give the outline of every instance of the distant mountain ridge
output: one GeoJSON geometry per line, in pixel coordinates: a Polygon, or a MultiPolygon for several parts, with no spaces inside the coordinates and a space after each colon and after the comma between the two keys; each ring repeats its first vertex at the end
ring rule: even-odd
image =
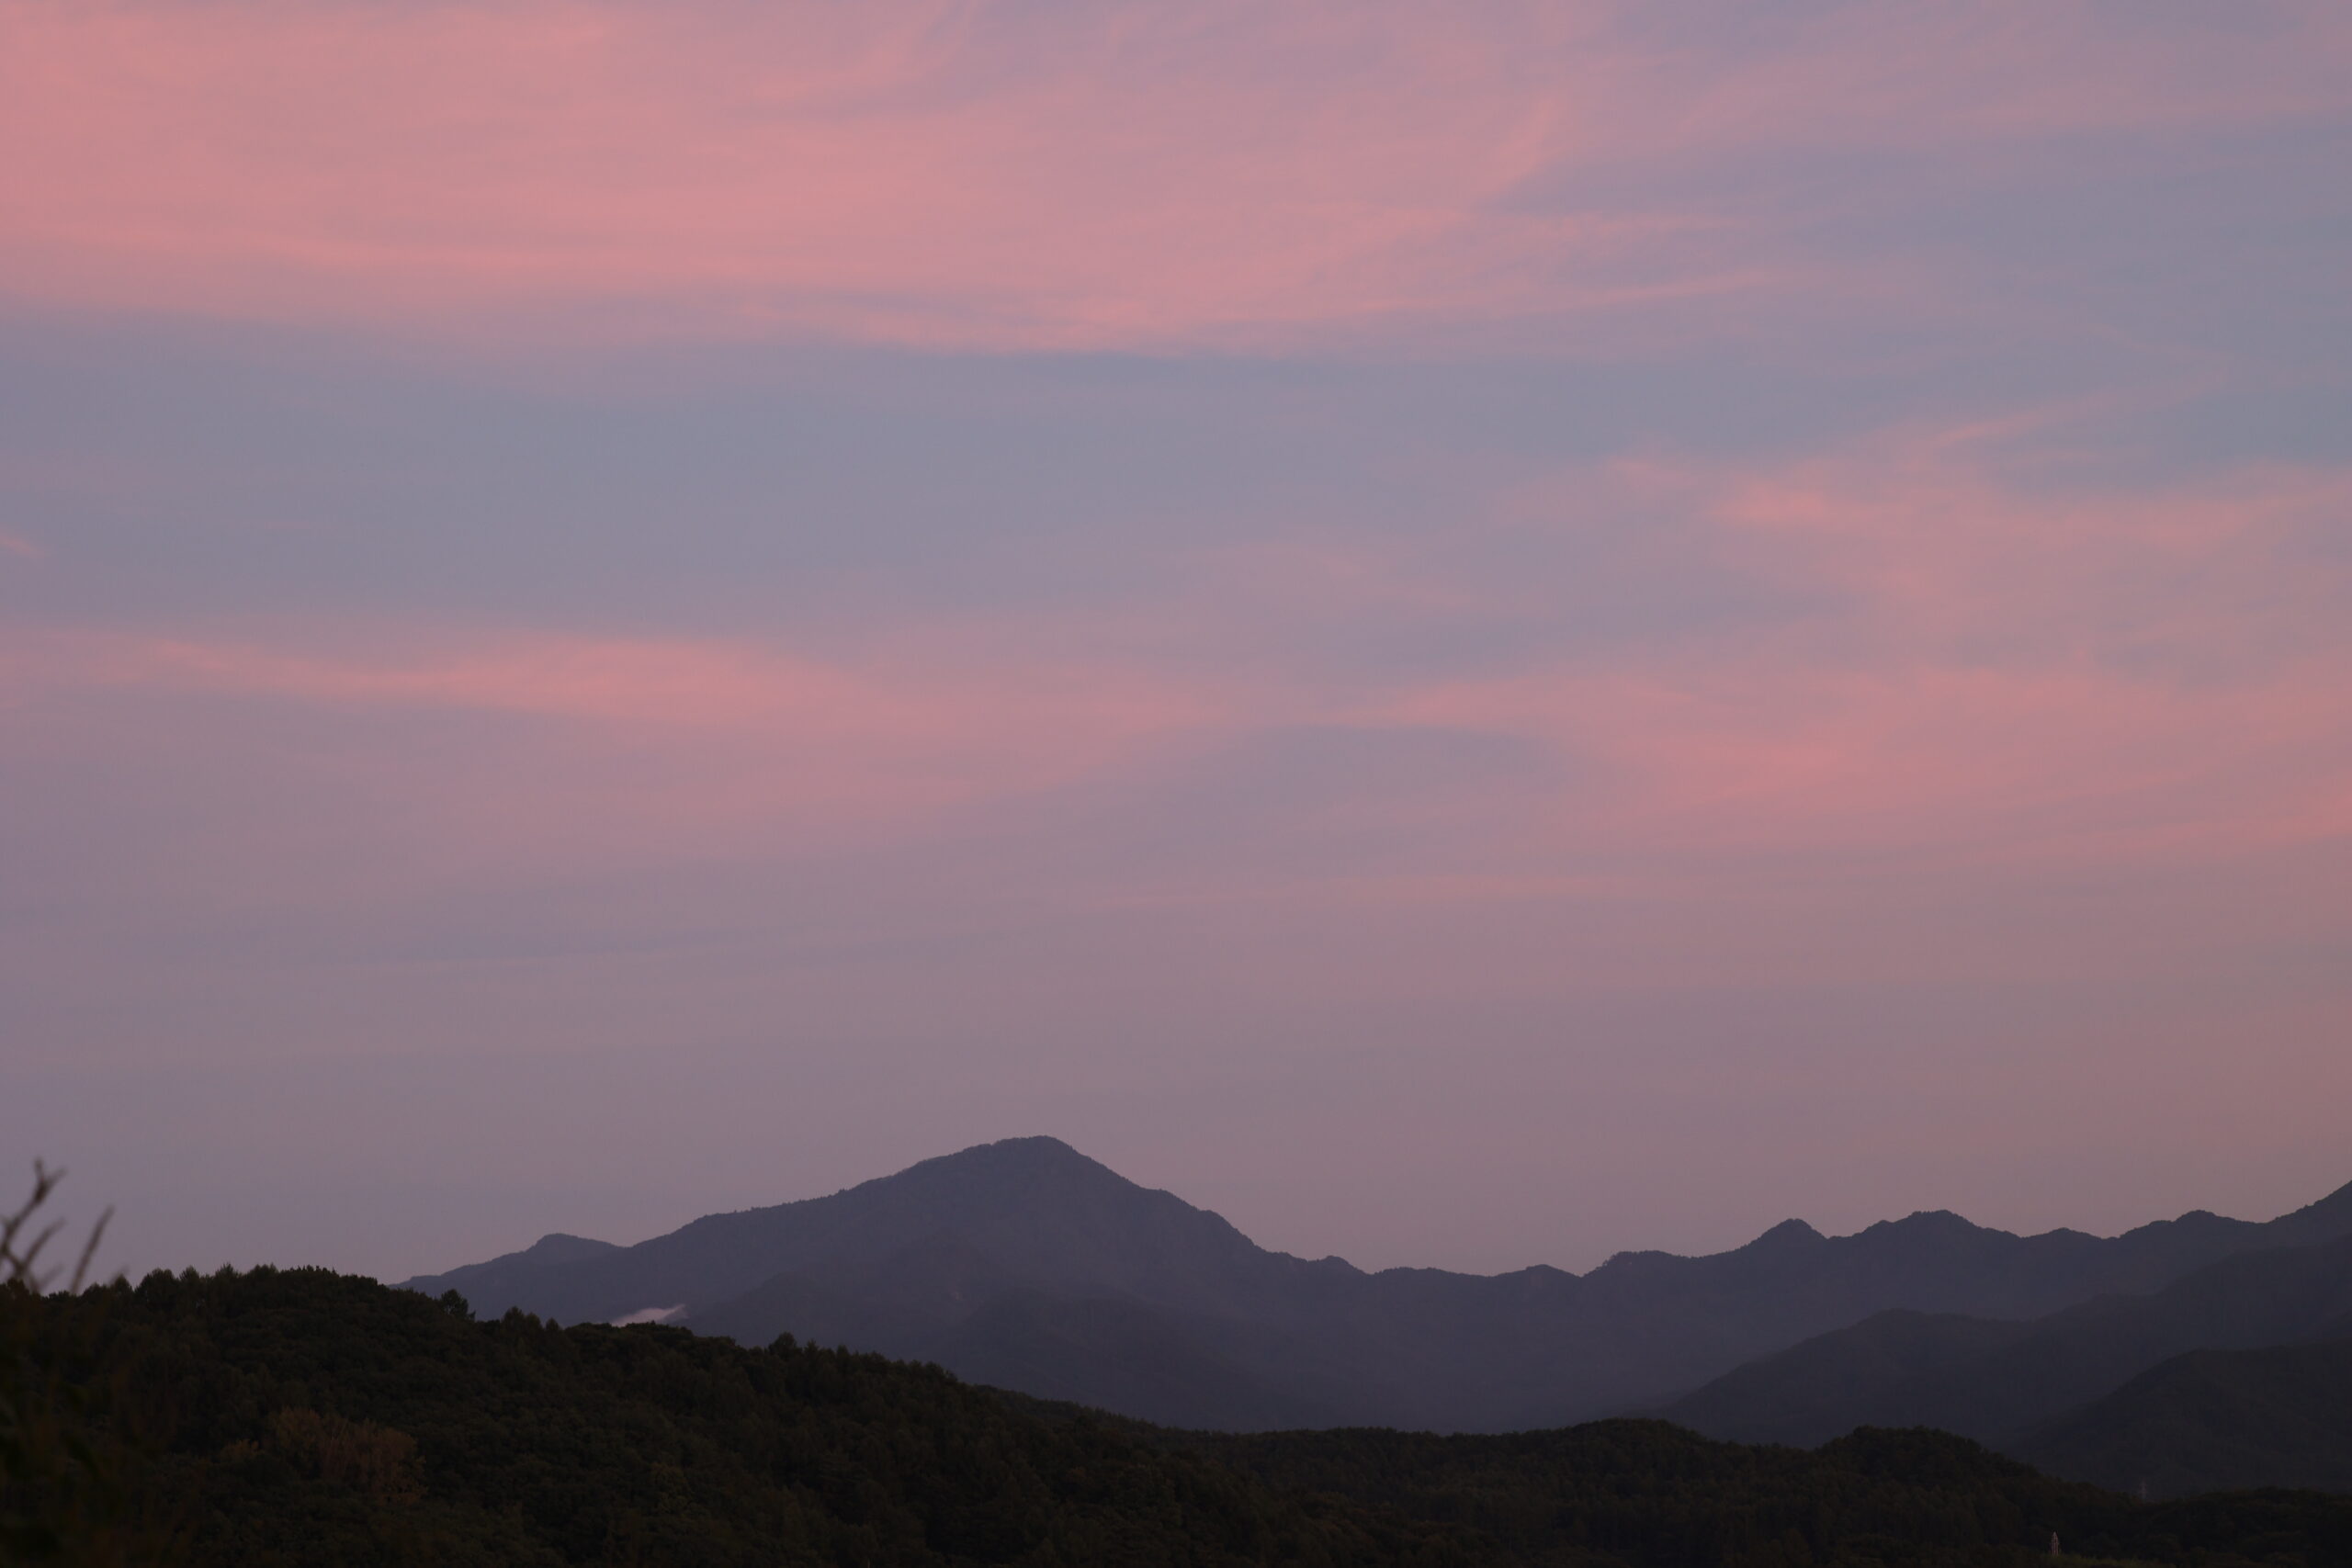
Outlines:
{"type": "Polygon", "coordinates": [[[2105,1239],[2066,1230],[2019,1237],[1940,1213],[1917,1214],[1835,1238],[1791,1220],[1736,1250],[1703,1258],[1627,1252],[1583,1276],[1541,1266],[1491,1277],[1400,1268],[1369,1274],[1338,1258],[1309,1260],[1261,1248],[1219,1216],[1129,1181],[1053,1138],[1019,1138],[964,1150],[823,1198],[707,1217],[627,1248],[559,1235],[517,1253],[406,1283],[432,1294],[455,1288],[481,1314],[517,1307],[564,1322],[604,1321],[682,1303],[686,1326],[760,1345],[780,1334],[937,1361],[971,1379],[1173,1425],[1242,1430],[1369,1424],[1475,1432],[1551,1427],[1668,1403],[1736,1368],[1891,1309],[2009,1320],[2034,1319],[2104,1294],[2145,1294],[2223,1258],[2352,1235],[2352,1190],[2263,1224],[2196,1213],[2105,1239]]]}
{"type": "Polygon", "coordinates": [[[2352,1318],[2352,1235],[2325,1242],[2239,1254],[2193,1271],[2150,1294],[2101,1296],[2033,1321],[2003,1320],[1892,1310],[1741,1367],[1658,1412],[1665,1417],[1721,1439],[1811,1446],[1864,1426],[1929,1426],[2002,1447],[2065,1412],[2108,1394],[2155,1364],[2194,1349],[2253,1349],[2333,1337],[2352,1318]]]}

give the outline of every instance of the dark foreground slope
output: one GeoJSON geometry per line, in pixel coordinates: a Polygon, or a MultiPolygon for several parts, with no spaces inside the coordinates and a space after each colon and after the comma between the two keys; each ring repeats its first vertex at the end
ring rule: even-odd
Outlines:
{"type": "Polygon", "coordinates": [[[2352,1494],[2352,1322],[2336,1341],[2240,1350],[2196,1350],[2159,1364],[2106,1397],[2025,1433],[2007,1447],[2045,1470],[2130,1491],[2144,1486],[2154,1495],[2166,1496],[2261,1484],[2297,1486],[2352,1494]]]}
{"type": "Polygon", "coordinates": [[[1103,1563],[1438,1565],[1493,1561],[1431,1528],[1338,1503],[1282,1495],[1203,1456],[1166,1452],[1091,1423],[1044,1418],[934,1369],[787,1344],[756,1351],[660,1327],[559,1327],[522,1314],[475,1323],[460,1308],[319,1269],[166,1276],[51,1304],[52,1332],[70,1336],[77,1318],[98,1324],[97,1366],[121,1376],[118,1403],[146,1435],[135,1488],[186,1534],[182,1562],[209,1568],[419,1565],[1103,1563]]]}
{"type": "Polygon", "coordinates": [[[2106,1239],[2066,1230],[2019,1237],[1943,1213],[1920,1213],[1834,1238],[1791,1220],[1735,1251],[1702,1258],[1629,1252],[1582,1276],[1540,1266],[1491,1278],[1404,1268],[1368,1274],[1338,1258],[1308,1260],[1261,1248],[1221,1217],[1133,1182],[1052,1138],[1024,1138],[967,1149],[824,1198],[711,1216],[626,1249],[568,1236],[409,1284],[432,1295],[455,1288],[484,1316],[514,1307],[573,1323],[676,1307],[695,1331],[763,1345],[780,1332],[947,1365],[965,1376],[1164,1423],[1241,1430],[1370,1424],[1463,1430],[1544,1427],[1659,1404],[1751,1360],[1890,1308],[2030,1319],[2103,1293],[2152,1292],[2215,1259],[2352,1234],[2352,1190],[2264,1224],[2194,1213],[2106,1239]]]}
{"type": "Polygon", "coordinates": [[[2076,1555],[2220,1568],[2352,1562],[2352,1500],[2288,1493],[2152,1505],[2043,1476],[1941,1434],[1862,1433],[1815,1453],[1719,1444],[1658,1423],[1624,1422],[1501,1438],[1440,1438],[1370,1430],[1243,1437],[1161,1431],[966,1386],[935,1369],[785,1344],[759,1350],[663,1328],[555,1327],[521,1314],[484,1323],[421,1296],[316,1270],[170,1277],[42,1303],[45,1333],[94,1346],[93,1387],[119,1383],[118,1409],[143,1413],[151,1455],[132,1474],[136,1490],[184,1524],[191,1564],[1550,1564],[1564,1568],[1748,1568],[1904,1563],[2025,1568],[2057,1533],[2076,1555]]]}
{"type": "Polygon", "coordinates": [[[1270,1484],[1390,1505],[1413,1517],[1468,1529],[1518,1562],[1577,1562],[1578,1551],[1640,1565],[2050,1562],[2050,1537],[2058,1536],[2066,1561],[2335,1565],[2352,1563],[2352,1501],[2287,1491],[2225,1494],[2153,1504],[2041,1476],[2024,1465],[1939,1431],[1862,1429],[1815,1451],[1719,1443],[1660,1421],[1611,1421],[1556,1431],[1487,1436],[1361,1431],[1187,1437],[1181,1439],[1270,1484]]]}

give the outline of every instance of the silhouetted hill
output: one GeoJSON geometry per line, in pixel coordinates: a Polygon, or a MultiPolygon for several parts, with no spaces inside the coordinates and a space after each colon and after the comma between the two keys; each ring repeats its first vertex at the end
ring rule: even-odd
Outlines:
{"type": "Polygon", "coordinates": [[[928,1265],[938,1258],[952,1271],[982,1260],[999,1282],[1015,1279],[1061,1292],[1107,1292],[1177,1304],[1230,1308],[1262,1292],[1266,1274],[1312,1269],[1315,1266],[1258,1249],[1219,1217],[1127,1181],[1054,1139],[1025,1137],[933,1159],[826,1198],[704,1217],[662,1237],[586,1258],[551,1265],[526,1252],[411,1284],[458,1289],[489,1312],[517,1304],[570,1321],[607,1319],[676,1301],[705,1308],[743,1294],[781,1272],[874,1286],[910,1301],[944,1292],[952,1303],[956,1286],[928,1265]]]}
{"type": "Polygon", "coordinates": [[[2267,1224],[2194,1213],[2106,1239],[2065,1230],[2024,1238],[1938,1212],[1833,1238],[1791,1220],[1741,1248],[1707,1258],[1624,1253],[1582,1277],[1543,1266],[1489,1278],[1407,1268],[1368,1274],[1336,1258],[1311,1261],[1260,1248],[1219,1216],[1134,1183],[1052,1138],[1020,1138],[965,1150],[824,1198],[704,1218],[650,1242],[564,1258],[532,1250],[408,1283],[431,1294],[454,1288],[484,1314],[516,1307],[572,1323],[684,1305],[685,1325],[758,1345],[783,1332],[927,1360],[1024,1390],[1154,1420],[1244,1429],[1354,1422],[1463,1431],[1545,1427],[1662,1403],[1750,1360],[1889,1309],[2030,1319],[2106,1292],[2151,1291],[2219,1258],[2352,1232],[2352,1190],[2267,1224]]]}
{"type": "Polygon", "coordinates": [[[1566,1431],[1454,1438],[1378,1430],[1236,1436],[1159,1430],[963,1385],[937,1369],[783,1342],[760,1350],[661,1326],[558,1328],[519,1312],[485,1323],[415,1294],[315,1269],[152,1277],[70,1297],[6,1297],[0,1307],[34,1314],[36,1360],[65,1351],[81,1386],[113,1391],[82,1431],[143,1501],[183,1527],[192,1568],[432,1563],[441,1568],[575,1564],[677,1568],[817,1564],[1377,1568],[2024,1568],[2057,1533],[2075,1558],[2230,1568],[2302,1568],[2352,1559],[2352,1499],[2277,1493],[2147,1506],[2089,1486],[2055,1481],[1942,1433],[1862,1432],[1817,1452],[1723,1445],[1657,1422],[1609,1422],[1566,1431]],[[149,1432],[146,1458],[134,1462],[120,1433],[149,1432]]]}
{"type": "Polygon", "coordinates": [[[612,1243],[551,1232],[526,1249],[503,1255],[486,1263],[465,1266],[452,1271],[446,1277],[453,1282],[469,1280],[493,1280],[507,1270],[580,1262],[611,1256],[625,1250],[612,1243]]]}
{"type": "MultiPolygon", "coordinates": [[[[109,1414],[85,1434],[149,1514],[178,1522],[192,1568],[623,1564],[693,1568],[786,1564],[1176,1564],[1463,1565],[1499,1561],[1492,1547],[1386,1512],[1280,1494],[1203,1456],[1167,1452],[1089,1422],[1046,1418],[932,1368],[785,1344],[756,1351],[659,1326],[559,1328],[520,1313],[482,1324],[422,1296],[315,1269],[171,1277],[34,1302],[45,1320],[39,1342],[71,1348],[81,1382],[112,1390],[109,1414]]],[[[8,1518],[10,1473],[0,1469],[0,1519],[8,1518]]]]}
{"type": "Polygon", "coordinates": [[[2145,1487],[2156,1497],[2256,1486],[2292,1486],[2352,1494],[2352,1321],[2335,1325],[2331,1342],[2239,1350],[2196,1350],[2160,1363],[2088,1406],[2040,1425],[2007,1446],[2046,1471],[2123,1490],[2145,1487]]]}
{"type": "Polygon", "coordinates": [[[2211,1265],[2145,1296],[2104,1296],[2032,1322],[2000,1322],[1948,1314],[1888,1312],[1741,1368],[1660,1411],[1665,1417],[1713,1436],[1745,1441],[1815,1444],[1862,1426],[1928,1426],[1997,1443],[2117,1389],[2157,1363],[2194,1348],[2248,1348],[2306,1340],[2328,1332],[2352,1310],[2352,1237],[2319,1245],[2248,1253],[2211,1265]]]}

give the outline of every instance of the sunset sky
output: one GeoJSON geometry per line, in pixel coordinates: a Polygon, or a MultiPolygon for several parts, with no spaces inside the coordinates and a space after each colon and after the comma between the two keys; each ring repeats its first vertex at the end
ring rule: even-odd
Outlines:
{"type": "Polygon", "coordinates": [[[113,1267],[321,1262],[399,1280],[570,1231],[628,1243],[707,1213],[809,1196],[980,1140],[1046,1132],[1292,1252],[1487,1270],[1734,1246],[1792,1214],[1836,1231],[1929,1207],[2017,1229],[2114,1229],[2201,1206],[2263,1219],[2352,1180],[2352,16],[2344,0],[1768,0],[943,4],[0,0],[0,1155],[66,1165],[70,1213],[117,1205],[113,1267]]]}

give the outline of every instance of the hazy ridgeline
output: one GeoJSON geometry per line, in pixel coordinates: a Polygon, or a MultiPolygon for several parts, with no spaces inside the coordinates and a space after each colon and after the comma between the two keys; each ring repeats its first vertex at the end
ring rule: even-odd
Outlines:
{"type": "Polygon", "coordinates": [[[2068,1230],[2025,1237],[1927,1213],[1835,1238],[1791,1220],[1736,1250],[1706,1258],[1627,1253],[1582,1277],[1543,1267],[1490,1278],[1405,1268],[1367,1274],[1337,1258],[1308,1260],[1260,1248],[1219,1216],[1134,1183],[1053,1139],[1030,1137],[975,1147],[825,1198],[704,1218],[630,1248],[560,1235],[498,1259],[409,1282],[430,1294],[455,1289],[485,1316],[514,1307],[573,1323],[673,1308],[672,1322],[758,1346],[782,1333],[944,1364],[967,1379],[1174,1426],[1248,1430],[1370,1425],[1461,1431],[1513,1431],[1655,1413],[1718,1438],[1815,1444],[1865,1425],[1949,1428],[2081,1477],[2168,1493],[2280,1478],[2352,1486],[2352,1463],[2329,1469],[2326,1442],[2290,1472],[2207,1459],[2184,1435],[2131,1437],[2155,1416],[2145,1400],[2098,1420],[2076,1413],[2177,1354],[2352,1338],[2352,1188],[2267,1224],[2195,1213],[2107,1239],[2068,1230]],[[2163,1452],[2125,1475],[2114,1468],[2153,1443],[2163,1452]]]}
{"type": "Polygon", "coordinates": [[[2278,1492],[2152,1504],[2036,1472],[1944,1433],[1862,1431],[1813,1452],[1718,1443],[1659,1422],[1611,1422],[1563,1431],[1453,1438],[1375,1429],[1251,1436],[1171,1432],[973,1388],[936,1368],[784,1342],[759,1350],[661,1326],[560,1328],[521,1312],[477,1323],[462,1305],[316,1269],[165,1276],[37,1302],[33,1355],[76,1358],[77,1376],[118,1387],[108,1409],[86,1414],[84,1433],[175,1541],[173,1561],[209,1565],[905,1563],[1417,1565],[1555,1564],[1565,1568],[1747,1568],[1895,1563],[2023,1568],[2059,1537],[2075,1560],[2309,1568],[2352,1555],[2352,1499],[2278,1492]]]}

